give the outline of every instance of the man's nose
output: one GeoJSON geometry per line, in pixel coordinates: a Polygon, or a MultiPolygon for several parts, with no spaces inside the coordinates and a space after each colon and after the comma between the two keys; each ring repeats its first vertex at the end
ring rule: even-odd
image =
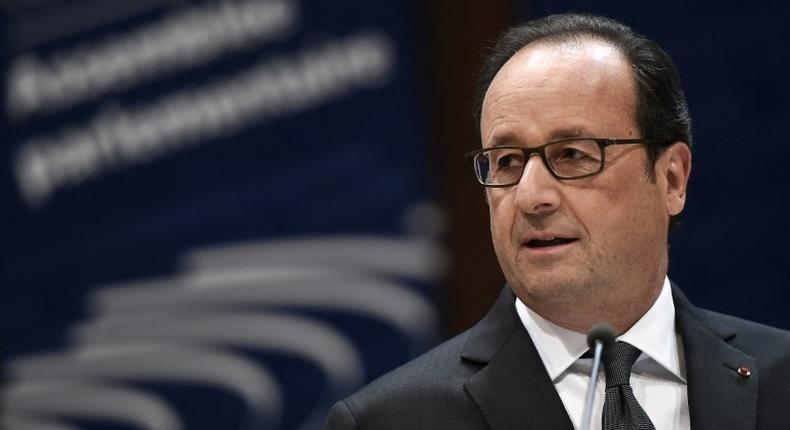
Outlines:
{"type": "Polygon", "coordinates": [[[541,157],[537,154],[534,154],[528,159],[519,182],[516,186],[516,204],[523,213],[537,215],[550,213],[556,210],[560,205],[561,201],[561,197],[558,186],[559,182],[551,173],[541,157]]]}

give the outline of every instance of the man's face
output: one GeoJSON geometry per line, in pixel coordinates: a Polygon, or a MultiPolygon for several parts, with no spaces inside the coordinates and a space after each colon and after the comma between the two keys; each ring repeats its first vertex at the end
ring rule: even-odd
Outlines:
{"type": "MultiPolygon", "coordinates": [[[[665,155],[657,163],[657,180],[652,182],[646,172],[646,153],[643,145],[616,145],[606,149],[606,163],[603,171],[593,177],[561,181],[554,178],[537,155],[530,159],[518,184],[510,187],[487,189],[493,243],[501,267],[510,286],[523,302],[547,318],[559,312],[576,312],[579,304],[598,306],[603,313],[612,306],[644,306],[645,300],[651,304],[659,290],[666,271],[668,218],[683,208],[669,202],[665,155]],[[548,239],[563,238],[551,244],[548,239]]],[[[537,43],[524,49],[512,57],[497,74],[486,93],[481,118],[481,136],[484,147],[503,145],[534,147],[556,139],[577,136],[627,139],[642,137],[635,118],[635,90],[630,66],[617,50],[604,42],[592,40],[571,44],[537,43]]]]}

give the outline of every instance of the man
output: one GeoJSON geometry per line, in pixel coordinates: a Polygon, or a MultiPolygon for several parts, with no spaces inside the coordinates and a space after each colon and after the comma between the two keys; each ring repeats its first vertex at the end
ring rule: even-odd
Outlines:
{"type": "Polygon", "coordinates": [[[586,333],[599,322],[610,323],[619,341],[607,348],[593,408],[592,428],[790,429],[790,333],[695,308],[667,278],[667,233],[684,206],[691,163],[690,119],[676,70],[668,56],[654,43],[621,24],[607,18],[567,14],[532,21],[505,34],[485,64],[479,86],[479,120],[482,148],[470,154],[479,180],[486,188],[494,249],[508,284],[487,316],[473,328],[380,379],[332,408],[327,428],[400,429],[579,429],[592,360],[587,355],[586,333]]]}

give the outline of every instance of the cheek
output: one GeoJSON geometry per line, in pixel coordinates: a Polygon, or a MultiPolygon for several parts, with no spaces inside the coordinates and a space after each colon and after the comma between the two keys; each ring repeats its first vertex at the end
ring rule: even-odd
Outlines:
{"type": "Polygon", "coordinates": [[[634,206],[638,201],[633,189],[629,189],[617,183],[585,189],[580,189],[574,198],[567,199],[568,205],[572,215],[579,220],[593,241],[601,246],[607,246],[609,242],[616,240],[619,236],[628,234],[638,222],[637,210],[634,206]]]}
{"type": "Polygon", "coordinates": [[[618,248],[639,248],[658,239],[656,226],[661,224],[661,214],[660,199],[657,195],[656,185],[640,183],[638,186],[632,183],[630,187],[620,186],[610,192],[601,193],[597,202],[588,206],[587,225],[594,240],[600,247],[613,249],[618,248]]]}
{"type": "Polygon", "coordinates": [[[512,195],[506,194],[500,190],[494,190],[488,193],[488,200],[490,219],[492,238],[496,248],[500,249],[510,243],[511,231],[516,210],[513,200],[512,195]]]}

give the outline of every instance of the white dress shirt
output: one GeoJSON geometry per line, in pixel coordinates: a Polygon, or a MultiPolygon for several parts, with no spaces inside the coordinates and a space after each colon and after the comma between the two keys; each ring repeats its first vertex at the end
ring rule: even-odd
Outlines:
{"type": "MultiPolygon", "coordinates": [[[[633,366],[630,383],[636,398],[657,429],[677,429],[686,430],[690,429],[685,367],[681,339],[675,328],[675,310],[668,278],[665,278],[661,292],[652,307],[626,332],[617,338],[644,351],[633,366]]],[[[579,358],[587,351],[586,334],[565,329],[542,318],[516,298],[515,304],[518,315],[533,341],[545,367],[576,429],[580,429],[585,396],[593,359],[579,358]]],[[[590,428],[600,430],[604,399],[605,378],[602,365],[596,384],[596,391],[590,428]]]]}

